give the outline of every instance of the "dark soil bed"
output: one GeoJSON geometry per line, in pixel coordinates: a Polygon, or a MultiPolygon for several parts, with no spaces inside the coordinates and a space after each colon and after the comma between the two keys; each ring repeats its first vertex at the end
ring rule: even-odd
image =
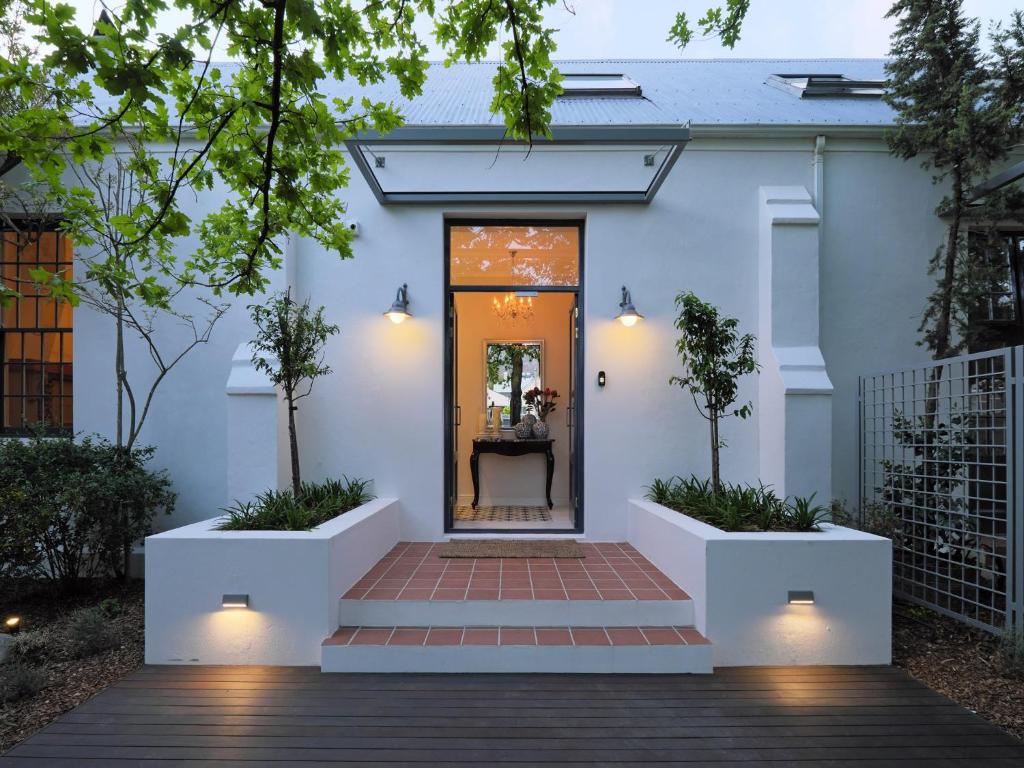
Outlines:
{"type": "Polygon", "coordinates": [[[1024,738],[1024,680],[1010,678],[1005,675],[999,652],[1000,642],[998,637],[970,627],[921,607],[896,602],[893,619],[893,662],[930,687],[1017,737],[1024,738]]]}
{"type": "MultiPolygon", "coordinates": [[[[10,703],[0,703],[0,753],[143,664],[143,582],[97,581],[87,584],[74,596],[61,595],[48,586],[32,582],[0,582],[0,617],[21,616],[23,629],[20,638],[32,637],[33,652],[25,662],[39,671],[43,688],[34,694],[10,703]],[[104,620],[111,632],[113,647],[85,658],[75,657],[69,650],[67,639],[76,611],[99,606],[105,600],[108,615],[104,620]]],[[[0,665],[1,674],[10,665],[0,665]]]]}

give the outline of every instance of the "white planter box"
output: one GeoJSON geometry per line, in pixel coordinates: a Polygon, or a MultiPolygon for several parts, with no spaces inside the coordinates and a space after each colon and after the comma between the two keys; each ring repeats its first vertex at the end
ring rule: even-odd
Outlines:
{"type": "Polygon", "coordinates": [[[628,509],[629,542],[685,590],[694,600],[696,628],[712,641],[715,666],[832,664],[837,665],[889,664],[891,660],[891,542],[887,539],[844,527],[824,525],[821,532],[797,533],[768,532],[728,533],[651,501],[629,500],[628,509]],[[791,590],[813,590],[814,605],[788,605],[787,594],[791,590]]]}
{"type": "Polygon", "coordinates": [[[218,517],[148,537],[145,546],[145,657],[148,664],[230,664],[319,665],[321,642],[338,628],[339,597],[399,541],[400,506],[397,499],[377,499],[328,521],[313,531],[214,531],[218,517]],[[224,594],[248,594],[249,609],[224,609],[221,601],[224,594]]]}

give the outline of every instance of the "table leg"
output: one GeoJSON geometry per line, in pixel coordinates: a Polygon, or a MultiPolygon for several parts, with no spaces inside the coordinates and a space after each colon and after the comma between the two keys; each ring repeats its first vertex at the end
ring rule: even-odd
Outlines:
{"type": "Polygon", "coordinates": [[[549,510],[553,508],[553,504],[551,496],[551,492],[554,469],[554,457],[552,448],[549,444],[546,454],[547,463],[546,484],[546,493],[549,510]]]}
{"type": "Polygon", "coordinates": [[[479,494],[479,455],[477,451],[474,451],[471,455],[470,460],[470,464],[474,496],[473,494],[472,508],[476,509],[478,504],[479,494]]]}

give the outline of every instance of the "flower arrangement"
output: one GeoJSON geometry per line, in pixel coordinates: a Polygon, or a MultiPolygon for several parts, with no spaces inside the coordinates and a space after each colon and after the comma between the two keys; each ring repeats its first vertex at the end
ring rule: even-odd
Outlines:
{"type": "Polygon", "coordinates": [[[536,410],[539,421],[546,421],[546,416],[556,409],[556,404],[555,400],[559,397],[558,391],[550,388],[541,389],[537,386],[523,394],[523,398],[529,410],[536,410]]]}

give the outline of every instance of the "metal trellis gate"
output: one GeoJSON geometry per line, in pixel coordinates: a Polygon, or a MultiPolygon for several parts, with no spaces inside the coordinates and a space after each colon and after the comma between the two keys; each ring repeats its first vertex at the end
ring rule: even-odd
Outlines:
{"type": "Polygon", "coordinates": [[[1024,346],[934,361],[925,365],[861,376],[859,384],[860,424],[860,511],[861,521],[881,521],[893,535],[894,593],[988,631],[1000,632],[1009,627],[1024,631],[1024,346]]]}

